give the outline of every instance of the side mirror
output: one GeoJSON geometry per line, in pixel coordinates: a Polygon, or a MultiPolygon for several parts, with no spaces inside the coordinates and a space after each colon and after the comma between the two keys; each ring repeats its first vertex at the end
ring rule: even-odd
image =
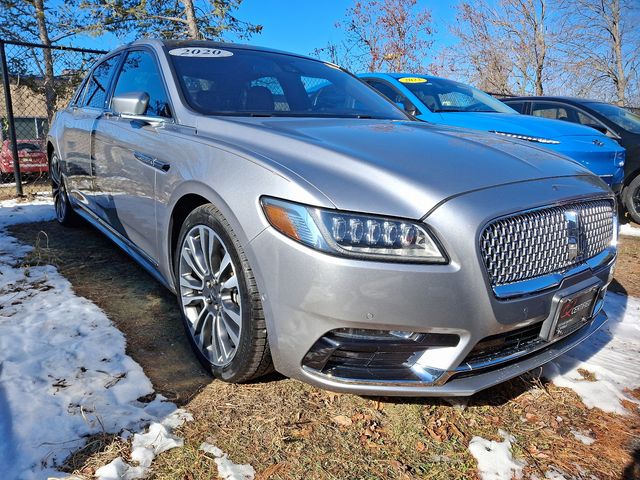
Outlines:
{"type": "Polygon", "coordinates": [[[415,106],[410,102],[406,100],[402,102],[396,102],[396,105],[410,115],[414,116],[417,114],[417,110],[415,106]]]}
{"type": "Polygon", "coordinates": [[[118,95],[113,97],[112,102],[112,110],[116,113],[124,115],[144,115],[148,106],[150,98],[146,92],[131,92],[118,95]]]}

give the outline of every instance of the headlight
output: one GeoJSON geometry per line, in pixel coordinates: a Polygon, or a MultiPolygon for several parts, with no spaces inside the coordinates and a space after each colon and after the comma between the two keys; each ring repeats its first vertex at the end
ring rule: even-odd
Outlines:
{"type": "Polygon", "coordinates": [[[536,143],[549,144],[560,144],[560,141],[544,138],[512,133],[497,131],[489,131],[492,133],[499,135],[517,139],[536,143]]]}
{"type": "Polygon", "coordinates": [[[321,251],[355,258],[406,262],[447,263],[447,258],[425,226],[419,222],[355,213],[349,213],[312,207],[276,199],[263,197],[260,201],[268,222],[277,230],[288,237],[301,243],[321,251]]]}

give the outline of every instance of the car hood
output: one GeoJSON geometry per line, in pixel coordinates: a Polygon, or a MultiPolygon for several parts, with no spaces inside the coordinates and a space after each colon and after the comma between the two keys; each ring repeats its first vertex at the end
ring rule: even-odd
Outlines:
{"type": "Polygon", "coordinates": [[[588,136],[597,139],[607,138],[592,128],[565,121],[555,120],[514,113],[464,112],[440,112],[439,114],[444,124],[470,128],[487,131],[497,131],[553,139],[569,136],[588,136]]]}
{"type": "Polygon", "coordinates": [[[205,119],[197,125],[198,133],[232,145],[241,145],[253,161],[260,161],[267,167],[294,181],[303,180],[324,194],[336,208],[415,218],[420,218],[441,202],[451,197],[467,192],[510,183],[546,178],[580,175],[592,176],[586,169],[564,157],[522,142],[516,142],[491,134],[476,131],[430,125],[422,122],[353,119],[281,118],[264,118],[205,119]]]}

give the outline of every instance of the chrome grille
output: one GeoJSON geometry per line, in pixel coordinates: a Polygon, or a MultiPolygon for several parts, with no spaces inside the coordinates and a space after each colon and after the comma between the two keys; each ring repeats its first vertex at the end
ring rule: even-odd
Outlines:
{"type": "Polygon", "coordinates": [[[507,284],[565,270],[603,252],[612,241],[614,226],[615,205],[609,200],[595,200],[539,209],[496,220],[489,224],[482,233],[480,241],[481,252],[491,281],[494,286],[507,284]],[[570,220],[578,217],[578,225],[569,225],[570,220]]]}

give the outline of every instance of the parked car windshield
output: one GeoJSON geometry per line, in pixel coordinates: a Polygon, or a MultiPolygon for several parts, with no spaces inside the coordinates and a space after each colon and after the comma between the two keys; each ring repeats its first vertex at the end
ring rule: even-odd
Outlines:
{"type": "Polygon", "coordinates": [[[589,107],[598,112],[622,128],[633,133],[640,133],[640,116],[630,111],[612,104],[595,102],[585,104],[589,107]]]}
{"type": "Polygon", "coordinates": [[[517,113],[515,110],[489,95],[471,86],[450,80],[435,78],[411,77],[412,81],[403,82],[403,78],[398,79],[401,83],[420,99],[423,104],[433,112],[480,112],[517,113]]]}
{"type": "Polygon", "coordinates": [[[283,54],[236,48],[217,49],[190,47],[169,50],[169,54],[187,103],[195,110],[206,115],[335,117],[395,119],[408,120],[407,116],[393,104],[351,75],[332,65],[319,61],[283,54]]]}

